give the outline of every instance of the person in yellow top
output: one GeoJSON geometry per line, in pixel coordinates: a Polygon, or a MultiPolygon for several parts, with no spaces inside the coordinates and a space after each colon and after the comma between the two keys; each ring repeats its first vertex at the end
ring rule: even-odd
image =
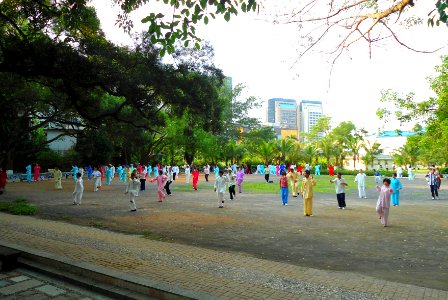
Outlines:
{"type": "Polygon", "coordinates": [[[53,173],[53,175],[55,182],[55,189],[62,189],[62,173],[57,166],[55,169],[49,169],[49,172],[53,173]]]}
{"type": "Polygon", "coordinates": [[[302,195],[304,202],[304,215],[307,216],[313,216],[312,209],[313,200],[314,194],[313,188],[316,184],[314,178],[310,177],[310,171],[306,170],[304,174],[304,177],[302,181],[301,189],[302,195]]]}
{"type": "Polygon", "coordinates": [[[294,171],[294,168],[292,167],[291,166],[290,171],[286,176],[289,180],[290,186],[291,186],[292,194],[293,197],[297,197],[298,192],[299,194],[298,187],[298,173],[294,171]]]}

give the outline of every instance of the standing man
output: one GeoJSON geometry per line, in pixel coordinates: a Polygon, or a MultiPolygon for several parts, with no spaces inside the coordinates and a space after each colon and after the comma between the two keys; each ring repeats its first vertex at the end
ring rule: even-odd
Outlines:
{"type": "Polygon", "coordinates": [[[330,180],[330,183],[335,183],[336,185],[336,193],[339,209],[345,209],[346,205],[345,200],[345,186],[349,185],[344,181],[346,180],[342,178],[342,173],[340,172],[337,173],[337,178],[330,180]]]}
{"type": "Polygon", "coordinates": [[[177,180],[176,179],[176,175],[180,174],[179,173],[179,168],[176,163],[172,168],[173,177],[173,181],[177,180]]]}
{"type": "Polygon", "coordinates": [[[208,178],[210,174],[210,168],[209,164],[206,164],[205,168],[204,166],[204,171],[206,182],[210,181],[208,179],[208,178]]]}
{"type": "Polygon", "coordinates": [[[235,190],[236,180],[236,174],[234,173],[233,172],[231,168],[229,168],[228,171],[227,175],[229,188],[230,200],[232,200],[235,198],[236,198],[235,190]]]}
{"type": "Polygon", "coordinates": [[[428,186],[429,184],[432,196],[432,200],[437,199],[439,199],[438,191],[437,187],[438,179],[434,169],[431,169],[428,175],[427,176],[428,186]]]}
{"type": "Polygon", "coordinates": [[[76,181],[74,190],[72,194],[73,201],[73,205],[80,205],[81,203],[82,198],[84,189],[82,175],[81,173],[77,173],[76,176],[76,181]]]}
{"type": "Polygon", "coordinates": [[[227,177],[224,177],[223,174],[224,174],[222,170],[219,170],[218,177],[215,179],[214,190],[217,194],[219,208],[223,208],[224,206],[224,195],[226,191],[226,184],[228,181],[227,177]]]}
{"type": "Polygon", "coordinates": [[[267,164],[264,169],[264,176],[267,183],[269,183],[270,172],[269,167],[267,164]]]}
{"type": "Polygon", "coordinates": [[[310,171],[306,170],[304,174],[305,174],[303,179],[302,182],[301,189],[302,195],[304,202],[304,215],[307,216],[313,216],[312,208],[314,193],[313,188],[316,184],[314,178],[310,177],[310,171]]]}
{"type": "Polygon", "coordinates": [[[362,169],[360,169],[358,174],[356,176],[354,182],[357,182],[358,184],[358,189],[359,197],[360,199],[365,198],[366,200],[366,190],[365,186],[366,180],[366,176],[365,172],[364,174],[362,169]]]}

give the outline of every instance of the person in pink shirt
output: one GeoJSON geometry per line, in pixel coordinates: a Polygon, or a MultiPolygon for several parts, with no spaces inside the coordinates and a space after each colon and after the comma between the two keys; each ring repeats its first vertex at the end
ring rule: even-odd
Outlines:
{"type": "Polygon", "coordinates": [[[165,183],[167,179],[167,176],[163,175],[163,171],[161,170],[159,170],[159,175],[156,177],[150,180],[150,182],[152,182],[157,181],[158,189],[158,195],[159,199],[158,202],[163,202],[166,196],[163,191],[164,189],[165,183]]]}
{"type": "Polygon", "coordinates": [[[34,169],[34,181],[38,181],[40,176],[40,171],[41,167],[36,163],[34,169]]]}
{"type": "Polygon", "coordinates": [[[379,196],[376,207],[376,210],[381,220],[381,224],[385,227],[389,226],[388,225],[388,221],[391,193],[392,195],[393,191],[390,187],[390,182],[391,182],[389,178],[385,178],[383,181],[383,186],[381,187],[377,186],[377,191],[380,193],[379,196]]]}
{"type": "Polygon", "coordinates": [[[242,193],[242,184],[244,180],[244,172],[241,167],[238,170],[238,171],[236,175],[236,179],[238,187],[238,192],[241,193],[242,193]]]}

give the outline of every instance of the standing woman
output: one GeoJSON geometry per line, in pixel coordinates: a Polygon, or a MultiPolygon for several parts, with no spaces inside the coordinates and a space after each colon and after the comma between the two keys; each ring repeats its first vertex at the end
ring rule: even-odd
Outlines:
{"type": "Polygon", "coordinates": [[[185,177],[186,175],[185,183],[187,183],[187,185],[190,181],[190,167],[187,163],[184,167],[185,169],[185,177]]]}
{"type": "MultiPolygon", "coordinates": [[[[193,177],[193,186],[194,190],[197,190],[197,186],[199,178],[199,172],[198,167],[194,167],[194,169],[192,173],[193,177]]],[[[219,172],[219,169],[218,170],[219,172]]]]}
{"type": "Polygon", "coordinates": [[[38,181],[39,179],[40,173],[40,169],[41,169],[39,165],[36,163],[34,167],[34,181],[38,181]]]}
{"type": "Polygon", "coordinates": [[[393,192],[391,196],[391,198],[393,206],[399,206],[399,202],[400,190],[402,189],[402,185],[400,181],[397,177],[397,173],[394,173],[393,175],[393,179],[392,177],[391,180],[390,186],[393,192]]]}
{"type": "Polygon", "coordinates": [[[32,181],[31,168],[32,170],[31,164],[30,164],[26,166],[26,170],[27,182],[31,182],[32,181]]]}
{"type": "Polygon", "coordinates": [[[391,193],[392,195],[393,191],[390,187],[391,180],[389,178],[385,178],[383,181],[383,185],[382,187],[376,186],[378,193],[379,191],[379,196],[376,207],[376,210],[381,220],[381,224],[385,227],[389,226],[388,225],[388,221],[391,193]]]}
{"type": "Polygon", "coordinates": [[[236,173],[236,177],[238,188],[238,192],[241,193],[242,193],[242,184],[244,180],[244,172],[240,166],[238,169],[237,175],[236,173]]]}

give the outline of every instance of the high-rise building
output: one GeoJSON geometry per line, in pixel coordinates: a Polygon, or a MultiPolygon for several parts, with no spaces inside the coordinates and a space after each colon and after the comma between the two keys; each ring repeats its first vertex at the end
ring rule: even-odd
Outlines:
{"type": "Polygon", "coordinates": [[[274,98],[268,100],[267,123],[275,123],[280,125],[281,127],[286,128],[297,129],[297,118],[296,101],[292,99],[274,98]]]}
{"type": "Polygon", "coordinates": [[[323,116],[323,109],[321,101],[316,101],[302,100],[297,107],[297,123],[299,128],[299,132],[303,132],[308,133],[314,125],[316,125],[318,119],[323,116]]]}

